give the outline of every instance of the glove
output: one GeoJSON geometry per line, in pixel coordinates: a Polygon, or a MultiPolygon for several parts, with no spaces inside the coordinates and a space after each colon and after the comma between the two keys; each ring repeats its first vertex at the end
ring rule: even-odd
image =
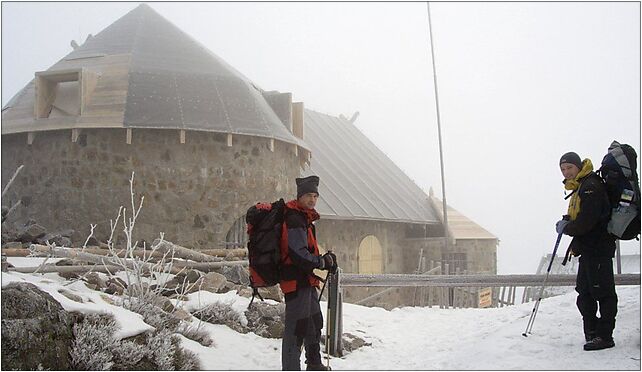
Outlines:
{"type": "Polygon", "coordinates": [[[568,220],[562,219],[563,220],[559,220],[556,224],[556,231],[558,234],[562,234],[563,233],[565,228],[569,222],[568,220]]]}
{"type": "Polygon", "coordinates": [[[323,261],[322,269],[328,270],[329,272],[333,273],[335,272],[337,267],[336,257],[333,252],[328,252],[322,256],[322,263],[323,261]]]}

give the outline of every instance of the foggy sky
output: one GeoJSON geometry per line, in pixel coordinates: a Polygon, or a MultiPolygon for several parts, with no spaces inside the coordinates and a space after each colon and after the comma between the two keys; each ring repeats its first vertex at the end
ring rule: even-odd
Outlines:
{"type": "MultiPolygon", "coordinates": [[[[498,273],[533,273],[541,256],[551,252],[556,238],[554,223],[567,211],[558,163],[561,154],[574,150],[583,158],[590,157],[597,168],[612,139],[631,144],[640,155],[640,3],[534,3],[431,3],[444,154],[447,203],[498,237],[498,273]]],[[[426,3],[149,3],[155,10],[264,89],[292,92],[294,101],[303,101],[307,108],[334,115],[360,113],[355,125],[427,192],[432,187],[441,199],[437,128],[426,3]]],[[[2,106],[33,78],[34,71],[45,70],[71,51],[70,40],[82,43],[90,32],[94,35],[138,5],[134,3],[3,3],[2,8],[2,106]]],[[[639,253],[639,242],[623,242],[623,253],[639,253]]],[[[563,253],[571,239],[565,236],[559,250],[563,253]]]]}

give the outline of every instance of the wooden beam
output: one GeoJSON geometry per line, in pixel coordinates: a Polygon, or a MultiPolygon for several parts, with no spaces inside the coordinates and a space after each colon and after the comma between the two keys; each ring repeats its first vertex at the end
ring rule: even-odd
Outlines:
{"type": "Polygon", "coordinates": [[[274,139],[270,139],[269,142],[269,148],[271,152],[274,152],[275,141],[274,139]]]}
{"type": "Polygon", "coordinates": [[[77,128],[73,128],[71,134],[71,139],[73,143],[76,143],[81,132],[81,129],[77,128]]]}
{"type": "Polygon", "coordinates": [[[228,147],[232,147],[233,141],[233,139],[232,134],[228,133],[227,136],[227,145],[228,147]]]}
{"type": "Polygon", "coordinates": [[[180,142],[181,144],[185,144],[186,142],[186,135],[185,130],[180,130],[180,142]]]}
{"type": "Polygon", "coordinates": [[[27,137],[27,143],[28,145],[32,145],[36,134],[35,132],[28,132],[27,137]]]}
{"type": "Polygon", "coordinates": [[[53,273],[51,272],[60,273],[76,273],[95,272],[112,273],[123,270],[121,266],[109,265],[96,264],[94,265],[77,265],[65,266],[45,265],[42,267],[16,267],[7,269],[9,272],[32,273],[36,272],[41,273],[53,273]]]}
{"type": "Polygon", "coordinates": [[[298,156],[299,152],[298,149],[298,145],[294,145],[294,155],[297,156],[298,156]]]}
{"type": "Polygon", "coordinates": [[[132,138],[132,130],[131,128],[127,128],[126,131],[126,142],[127,144],[131,144],[132,138]]]}

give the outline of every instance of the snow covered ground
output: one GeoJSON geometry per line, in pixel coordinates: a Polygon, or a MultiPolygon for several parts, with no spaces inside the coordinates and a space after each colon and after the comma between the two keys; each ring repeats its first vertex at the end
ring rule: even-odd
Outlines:
{"type": "MultiPolygon", "coordinates": [[[[582,349],[584,342],[580,317],[575,305],[575,297],[573,293],[542,300],[532,333],[529,337],[522,337],[534,303],[494,309],[450,309],[408,307],[389,310],[344,304],[344,331],[361,337],[373,345],[356,350],[342,358],[331,358],[330,365],[335,370],[640,370],[640,286],[623,286],[617,288],[619,298],[617,322],[614,335],[616,348],[589,352],[582,349]]],[[[214,346],[206,347],[183,337],[183,345],[198,355],[204,370],[280,370],[280,339],[266,339],[252,334],[239,334],[226,326],[202,323],[215,342],[214,346]]],[[[123,337],[149,328],[139,315],[109,304],[99,293],[89,289],[80,282],[70,284],[56,274],[34,275],[14,273],[2,273],[2,286],[14,281],[27,281],[33,283],[54,296],[66,309],[87,312],[113,312],[123,328],[119,334],[123,337]],[[90,301],[80,304],[60,294],[59,290],[63,288],[90,301]]],[[[195,309],[217,301],[229,302],[241,313],[247,306],[250,300],[232,293],[216,294],[201,291],[190,295],[189,300],[181,304],[188,309],[195,309]]],[[[16,266],[35,266],[33,259],[8,258],[16,266]]]]}

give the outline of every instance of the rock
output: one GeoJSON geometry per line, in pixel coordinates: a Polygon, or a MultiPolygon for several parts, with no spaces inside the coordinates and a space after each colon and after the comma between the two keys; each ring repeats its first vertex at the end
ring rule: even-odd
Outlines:
{"type": "Polygon", "coordinates": [[[76,302],[83,303],[85,303],[84,302],[83,298],[65,289],[59,289],[58,292],[69,299],[76,302]]]}
{"type": "Polygon", "coordinates": [[[188,312],[188,311],[181,309],[176,309],[173,313],[174,316],[183,321],[189,321],[192,317],[191,313],[188,312]]]}
{"type": "Polygon", "coordinates": [[[222,269],[222,274],[226,277],[228,281],[237,284],[246,285],[250,284],[249,278],[249,274],[248,269],[243,267],[239,265],[232,266],[224,266],[222,269]]]}
{"type": "Polygon", "coordinates": [[[364,340],[359,337],[349,333],[342,333],[342,340],[344,351],[351,352],[355,350],[364,346],[371,346],[371,343],[368,343],[364,340]]]}
{"type": "Polygon", "coordinates": [[[271,338],[281,338],[283,333],[284,326],[285,304],[278,304],[274,305],[259,301],[255,303],[245,311],[245,315],[248,321],[247,328],[252,332],[262,337],[271,338]]]}
{"type": "Polygon", "coordinates": [[[252,288],[246,287],[244,287],[237,290],[237,294],[240,296],[248,298],[251,298],[252,296],[253,291],[252,288]]]}
{"type": "Polygon", "coordinates": [[[18,240],[22,242],[28,243],[35,242],[37,238],[43,237],[47,233],[45,228],[38,224],[34,223],[26,226],[18,232],[18,240]]]}
{"type": "Polygon", "coordinates": [[[106,286],[110,286],[112,284],[124,289],[128,287],[127,283],[123,280],[120,278],[116,277],[112,277],[108,279],[106,283],[106,286]]]}
{"type": "Polygon", "coordinates": [[[10,241],[12,242],[9,242],[2,244],[2,249],[20,249],[24,247],[22,245],[23,243],[15,241],[10,241]]]}
{"type": "Polygon", "coordinates": [[[283,302],[284,298],[279,286],[275,285],[270,287],[258,288],[258,290],[261,295],[264,299],[270,299],[279,302],[283,302]]]}
{"type": "Polygon", "coordinates": [[[87,245],[88,246],[94,246],[98,247],[100,246],[100,242],[96,237],[92,236],[88,238],[90,239],[86,239],[87,245]]]}
{"type": "Polygon", "coordinates": [[[57,274],[59,275],[59,276],[67,280],[77,279],[82,277],[82,275],[81,273],[69,272],[61,272],[57,274]]]}
{"type": "Polygon", "coordinates": [[[46,245],[48,240],[49,244],[50,243],[60,247],[72,247],[72,242],[70,238],[64,236],[59,233],[49,233],[35,240],[39,244],[46,245]]]}
{"type": "Polygon", "coordinates": [[[56,370],[71,370],[71,360],[69,352],[73,339],[72,326],[80,319],[80,315],[67,312],[62,307],[52,296],[42,291],[32,284],[28,283],[11,283],[2,288],[1,319],[1,350],[2,369],[7,370],[35,370],[39,369],[56,370]]]}
{"type": "Polygon", "coordinates": [[[199,290],[203,290],[215,293],[219,293],[224,290],[227,284],[227,280],[225,276],[219,273],[215,272],[209,272],[200,278],[191,289],[189,293],[195,292],[199,290]]]}
{"type": "Polygon", "coordinates": [[[115,294],[119,295],[123,295],[124,291],[124,288],[120,286],[119,286],[112,282],[113,283],[108,284],[106,289],[103,291],[107,294],[111,294],[111,295],[115,294]]]}
{"type": "Polygon", "coordinates": [[[71,266],[78,265],[78,261],[73,259],[67,258],[63,258],[65,259],[60,260],[55,263],[56,266],[71,266]]]}
{"type": "Polygon", "coordinates": [[[57,233],[63,237],[70,238],[70,240],[73,236],[75,232],[75,230],[71,229],[67,229],[59,232],[57,233]]]}
{"type": "Polygon", "coordinates": [[[91,285],[95,287],[94,289],[99,289],[106,288],[107,286],[106,280],[102,278],[100,274],[95,272],[90,272],[84,276],[84,278],[89,287],[89,285],[91,285]]]}
{"type": "Polygon", "coordinates": [[[203,273],[197,270],[192,269],[185,271],[184,275],[177,275],[180,276],[183,281],[186,276],[187,280],[186,281],[190,283],[194,283],[198,281],[199,277],[200,279],[203,273]]]}

